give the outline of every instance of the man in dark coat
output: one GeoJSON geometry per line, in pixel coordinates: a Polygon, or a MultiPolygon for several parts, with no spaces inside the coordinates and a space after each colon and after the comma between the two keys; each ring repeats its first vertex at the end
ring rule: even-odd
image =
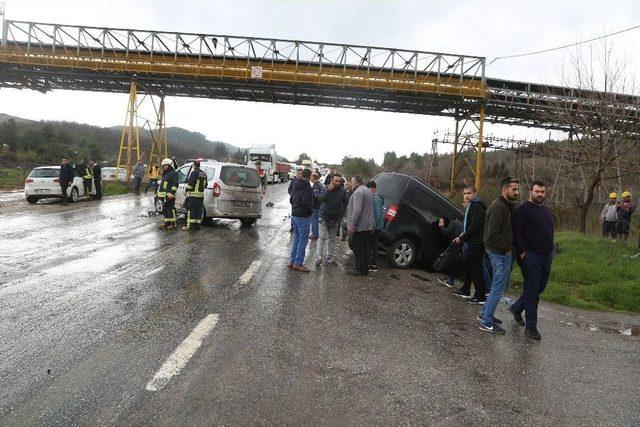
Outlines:
{"type": "Polygon", "coordinates": [[[101,179],[102,181],[101,172],[101,167],[95,159],[91,159],[91,163],[93,168],[93,177],[95,189],[96,193],[94,199],[98,200],[102,198],[102,190],[101,179]]]}
{"type": "Polygon", "coordinates": [[[69,186],[72,185],[75,174],[73,167],[69,163],[68,159],[63,158],[59,174],[59,183],[61,187],[62,202],[63,206],[68,204],[67,191],[69,186]]]}

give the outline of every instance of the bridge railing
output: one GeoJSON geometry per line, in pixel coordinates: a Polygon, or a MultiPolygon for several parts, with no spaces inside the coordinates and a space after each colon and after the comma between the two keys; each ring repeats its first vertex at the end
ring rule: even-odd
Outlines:
{"type": "Polygon", "coordinates": [[[27,64],[92,69],[121,72],[172,74],[178,76],[230,78],[347,86],[363,88],[435,93],[445,95],[478,98],[486,98],[485,71],[485,57],[354,45],[263,38],[76,26],[7,20],[4,24],[0,61],[27,64]]]}

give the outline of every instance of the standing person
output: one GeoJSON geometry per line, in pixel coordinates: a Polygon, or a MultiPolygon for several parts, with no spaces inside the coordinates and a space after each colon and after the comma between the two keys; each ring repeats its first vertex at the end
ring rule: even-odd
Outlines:
{"type": "Polygon", "coordinates": [[[628,238],[630,227],[631,217],[636,208],[631,198],[631,193],[628,191],[624,191],[622,194],[623,202],[617,202],[617,209],[618,221],[616,225],[618,238],[626,242],[628,238]]]}
{"type": "Polygon", "coordinates": [[[333,176],[334,177],[336,173],[336,169],[331,169],[329,174],[325,177],[324,186],[328,186],[333,180],[333,176]]]}
{"type": "Polygon", "coordinates": [[[383,208],[383,198],[377,192],[377,186],[374,181],[370,181],[367,185],[367,187],[371,192],[373,196],[374,219],[375,223],[373,232],[371,233],[369,242],[370,254],[369,271],[377,271],[378,257],[378,237],[383,228],[384,221],[383,208]]]}
{"type": "MultiPolygon", "coordinates": [[[[295,182],[301,178],[302,169],[298,168],[297,170],[296,168],[296,174],[294,178],[290,181],[288,188],[288,194],[291,196],[295,182]]],[[[294,231],[293,220],[291,220],[291,224],[289,232],[291,233],[294,231]]]]}
{"type": "Polygon", "coordinates": [[[67,194],[68,188],[73,182],[75,176],[75,172],[73,167],[69,163],[68,159],[63,158],[59,174],[59,183],[61,188],[62,204],[67,206],[68,202],[68,196],[67,194]]]}
{"type": "Polygon", "coordinates": [[[617,192],[612,192],[609,196],[609,202],[605,204],[600,217],[602,224],[602,235],[606,238],[610,236],[615,239],[616,237],[616,224],[618,220],[617,203],[617,192]]]}
{"type": "Polygon", "coordinates": [[[345,192],[341,184],[342,177],[338,174],[334,174],[333,179],[324,190],[322,194],[318,197],[318,201],[321,203],[319,211],[319,237],[316,249],[316,265],[320,265],[323,261],[327,264],[337,264],[335,260],[334,253],[336,246],[335,238],[337,237],[335,233],[340,224],[340,218],[345,202],[345,192]]]}
{"type": "MultiPolygon", "coordinates": [[[[133,179],[134,193],[138,196],[140,193],[140,188],[142,180],[144,176],[144,166],[141,161],[142,160],[138,159],[132,171],[133,179]]],[[[172,169],[173,171],[173,166],[172,169]]]]}
{"type": "Polygon", "coordinates": [[[158,181],[159,175],[159,170],[157,162],[155,162],[150,166],[148,174],[148,182],[146,187],[145,188],[144,193],[147,194],[148,189],[153,186],[154,192],[154,193],[157,192],[158,181]]]}
{"type": "MultiPolygon", "coordinates": [[[[439,226],[439,231],[441,235],[447,242],[452,243],[454,239],[463,233],[463,223],[456,219],[452,220],[447,226],[446,223],[445,218],[441,217],[438,224],[439,226]]],[[[438,278],[438,281],[449,288],[453,287],[455,283],[455,277],[450,275],[443,278],[438,278]]]]}
{"type": "Polygon", "coordinates": [[[343,228],[343,222],[346,222],[345,216],[346,208],[350,199],[352,192],[351,185],[351,181],[344,181],[343,185],[345,192],[345,196],[344,194],[345,199],[344,208],[341,212],[339,227],[337,234],[338,237],[338,233],[342,233],[341,241],[345,241],[347,237],[346,234],[346,223],[343,228]]]}
{"type": "Polygon", "coordinates": [[[84,194],[86,197],[90,197],[91,193],[93,177],[92,170],[84,161],[80,166],[81,171],[83,180],[84,194]]]}
{"type": "Polygon", "coordinates": [[[288,268],[307,273],[311,271],[303,265],[309,235],[310,219],[313,212],[313,192],[309,182],[312,172],[308,169],[304,169],[301,173],[300,179],[297,179],[294,183],[290,198],[292,209],[293,239],[293,243],[290,260],[288,268]]]}
{"type": "Polygon", "coordinates": [[[160,229],[169,230],[176,230],[177,218],[175,207],[175,194],[178,188],[178,175],[174,168],[172,159],[166,158],[161,162],[162,170],[163,170],[157,195],[163,202],[162,206],[164,219],[163,225],[160,229]]]}
{"type": "Polygon", "coordinates": [[[319,231],[319,213],[320,203],[317,199],[320,194],[324,191],[324,186],[319,182],[320,174],[317,172],[313,172],[311,176],[311,186],[314,198],[313,203],[313,211],[311,219],[311,233],[309,237],[310,240],[314,240],[318,239],[319,231]]]}
{"type": "Polygon", "coordinates": [[[486,205],[482,199],[477,195],[477,190],[473,185],[468,185],[463,188],[463,199],[466,206],[465,214],[463,222],[463,232],[453,241],[459,245],[463,245],[463,254],[466,266],[463,286],[453,294],[464,299],[468,299],[470,303],[478,305],[484,304],[486,297],[486,286],[483,268],[485,248],[483,243],[485,224],[486,205]],[[472,281],[474,286],[474,297],[470,295],[472,281]]]}
{"type": "Polygon", "coordinates": [[[549,278],[553,256],[554,244],[554,237],[553,220],[551,210],[543,204],[546,194],[546,186],[543,181],[532,181],[529,200],[514,209],[513,216],[513,232],[516,255],[522,272],[524,283],[522,296],[509,308],[517,323],[525,326],[525,335],[538,341],[541,337],[537,327],[537,312],[540,294],[544,291],[549,278]],[[526,323],[522,319],[522,311],[525,311],[526,323]]]}
{"type": "Polygon", "coordinates": [[[203,213],[203,205],[204,191],[207,186],[207,177],[205,172],[200,169],[200,162],[197,160],[193,162],[193,167],[188,177],[185,185],[185,189],[187,193],[185,204],[187,211],[186,225],[181,229],[185,231],[199,230],[201,225],[203,213]]]}
{"type": "Polygon", "coordinates": [[[102,186],[101,182],[102,178],[101,173],[101,167],[95,159],[91,159],[93,179],[96,193],[94,198],[98,200],[102,199],[102,186]]]}
{"type": "Polygon", "coordinates": [[[374,230],[375,224],[373,201],[373,194],[363,185],[363,179],[359,176],[354,176],[351,181],[352,194],[350,197],[346,211],[347,223],[347,233],[353,236],[353,240],[355,263],[355,271],[348,271],[349,275],[363,276],[368,275],[370,259],[369,234],[374,230]]]}
{"type": "Polygon", "coordinates": [[[266,192],[267,184],[267,176],[266,172],[261,166],[261,162],[262,161],[258,160],[254,162],[256,169],[260,177],[262,186],[262,191],[263,197],[266,192]]]}
{"type": "Polygon", "coordinates": [[[501,180],[501,195],[492,203],[487,212],[484,239],[484,244],[489,255],[492,267],[493,275],[490,293],[479,317],[480,323],[480,330],[502,335],[506,331],[499,326],[499,321],[494,318],[495,311],[509,282],[513,258],[512,252],[513,246],[512,213],[514,209],[514,203],[519,194],[519,180],[510,177],[501,180]]]}

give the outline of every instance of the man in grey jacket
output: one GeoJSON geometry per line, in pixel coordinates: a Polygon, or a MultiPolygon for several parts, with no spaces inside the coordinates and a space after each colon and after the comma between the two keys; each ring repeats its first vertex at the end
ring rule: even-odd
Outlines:
{"type": "Polygon", "coordinates": [[[375,227],[373,196],[371,192],[366,186],[362,185],[364,180],[359,176],[355,176],[351,179],[352,191],[346,211],[347,223],[347,233],[353,236],[353,248],[355,260],[355,266],[356,270],[348,272],[349,275],[368,275],[370,257],[369,236],[375,227]]]}
{"type": "Polygon", "coordinates": [[[133,180],[134,192],[136,195],[140,193],[140,188],[142,180],[144,176],[144,166],[139,158],[132,170],[133,180]]]}

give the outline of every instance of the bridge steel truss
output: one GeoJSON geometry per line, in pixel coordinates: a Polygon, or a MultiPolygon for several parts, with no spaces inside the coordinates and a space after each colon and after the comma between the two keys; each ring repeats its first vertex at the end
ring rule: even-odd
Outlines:
{"type": "MultiPolygon", "coordinates": [[[[553,110],[559,105],[577,115],[598,115],[587,91],[485,78],[485,57],[354,45],[248,37],[78,26],[6,20],[2,27],[0,46],[0,87],[25,88],[46,92],[57,89],[130,93],[132,82],[137,81],[137,91],[161,96],[181,96],[360,109],[453,117],[458,125],[461,120],[475,122],[475,147],[476,151],[475,182],[480,187],[482,167],[482,134],[484,122],[500,123],[571,131],[571,124],[559,121],[553,110]]],[[[626,102],[621,121],[637,121],[640,102],[635,96],[619,95],[617,100],[626,102]]]]}

